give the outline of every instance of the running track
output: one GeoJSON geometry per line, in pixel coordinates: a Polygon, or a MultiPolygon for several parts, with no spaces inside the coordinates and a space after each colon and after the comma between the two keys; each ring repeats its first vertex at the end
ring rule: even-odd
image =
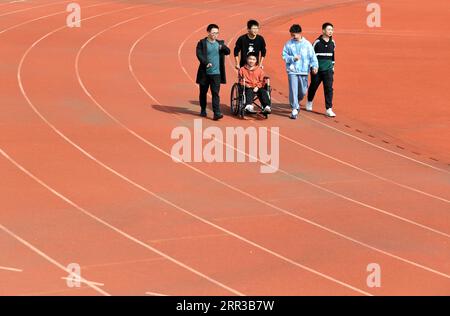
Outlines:
{"type": "MultiPolygon", "coordinates": [[[[438,140],[426,149],[434,154],[432,158],[411,153],[418,150],[386,127],[378,129],[368,122],[343,115],[331,121],[316,113],[303,113],[298,121],[288,121],[286,79],[278,53],[271,54],[266,67],[272,78],[275,113],[267,121],[250,119],[243,121],[227,116],[219,123],[204,119],[203,126],[280,126],[280,171],[270,175],[259,174],[259,164],[194,164],[174,163],[170,157],[172,129],[178,126],[192,126],[198,112],[197,89],[194,82],[197,64],[193,51],[207,24],[213,20],[221,26],[221,35],[231,46],[248,18],[248,1],[78,1],[82,7],[82,27],[76,30],[65,27],[67,1],[42,0],[0,4],[1,78],[2,113],[1,117],[0,166],[2,177],[0,196],[0,295],[406,295],[450,295],[450,173],[444,152],[438,157],[438,140]],[[82,271],[81,288],[68,288],[65,280],[70,262],[80,264],[82,271]],[[382,287],[368,288],[366,266],[371,263],[380,264],[382,271],[382,287]],[[348,127],[367,126],[367,135],[348,127]]],[[[297,9],[292,9],[292,1],[268,1],[254,10],[252,16],[262,21],[271,51],[278,52],[287,34],[280,33],[301,15],[303,23],[320,20],[329,15],[344,21],[365,6],[365,1],[301,1],[297,9]]],[[[231,61],[228,65],[228,86],[223,86],[222,100],[226,105],[234,74],[231,61]]],[[[314,36],[312,22],[305,33],[314,36]]],[[[316,111],[322,111],[317,100],[316,111]]]]}

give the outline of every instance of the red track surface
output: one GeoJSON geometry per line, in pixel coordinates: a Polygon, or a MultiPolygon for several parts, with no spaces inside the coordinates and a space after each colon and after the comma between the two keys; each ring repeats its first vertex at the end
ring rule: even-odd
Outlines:
{"type": "MultiPolygon", "coordinates": [[[[435,34],[447,17],[427,14],[420,1],[382,1],[382,29],[366,29],[365,1],[294,1],[266,1],[253,10],[246,1],[169,1],[159,4],[155,1],[78,1],[82,6],[82,28],[64,28],[67,2],[45,0],[0,5],[1,115],[0,168],[2,177],[0,193],[0,294],[115,295],[143,295],[147,293],[171,295],[450,295],[450,212],[449,123],[450,111],[446,103],[450,93],[445,82],[449,64],[428,51],[449,52],[449,43],[435,34]],[[219,123],[204,119],[203,126],[280,126],[280,172],[268,175],[259,173],[259,164],[175,164],[170,157],[172,128],[192,125],[198,111],[197,88],[193,82],[197,65],[194,50],[197,40],[204,36],[204,26],[212,21],[221,25],[221,38],[233,42],[250,16],[263,21],[263,32],[270,47],[266,68],[272,79],[275,113],[267,120],[239,120],[228,115],[219,123]],[[327,119],[319,113],[303,113],[297,121],[288,120],[287,86],[280,53],[289,25],[298,20],[304,26],[306,37],[313,40],[323,20],[335,22],[338,45],[336,76],[336,120],[327,119]],[[65,280],[69,263],[80,263],[84,280],[82,288],[67,288],[65,280]],[[378,263],[382,270],[382,287],[370,289],[366,283],[368,263],[378,263]],[[423,28],[411,30],[411,17],[423,28]]],[[[229,84],[222,89],[223,103],[227,103],[234,72],[228,63],[229,84]]],[[[446,1],[433,1],[433,12],[445,12],[446,1]]],[[[324,101],[319,97],[314,106],[321,113],[324,101]]]]}

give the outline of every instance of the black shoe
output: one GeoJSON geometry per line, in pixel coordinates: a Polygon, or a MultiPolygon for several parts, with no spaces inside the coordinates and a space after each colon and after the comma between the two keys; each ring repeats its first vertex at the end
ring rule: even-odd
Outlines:
{"type": "Polygon", "coordinates": [[[207,117],[207,112],[205,111],[201,111],[200,114],[201,117],[207,117]]]}
{"type": "Polygon", "coordinates": [[[213,120],[217,121],[223,118],[223,114],[216,114],[218,115],[215,114],[213,118],[213,120]]]}

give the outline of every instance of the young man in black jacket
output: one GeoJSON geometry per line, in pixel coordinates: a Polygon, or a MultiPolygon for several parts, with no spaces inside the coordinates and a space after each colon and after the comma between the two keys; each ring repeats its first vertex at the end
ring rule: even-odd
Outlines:
{"type": "Polygon", "coordinates": [[[312,111],[314,96],[322,81],[323,85],[326,107],[326,115],[329,117],[334,117],[337,115],[332,111],[333,103],[333,88],[334,76],[335,54],[335,50],[336,44],[332,37],[334,29],[333,25],[327,22],[322,25],[322,35],[315,41],[313,45],[319,64],[319,69],[317,74],[311,74],[311,82],[308,91],[308,101],[306,105],[306,111],[312,111]]]}
{"type": "Polygon", "coordinates": [[[264,38],[259,34],[259,23],[255,20],[249,20],[247,23],[247,29],[248,33],[241,36],[237,39],[234,50],[235,64],[235,68],[238,70],[246,65],[247,57],[249,53],[256,54],[258,61],[259,67],[263,69],[263,63],[266,56],[266,44],[264,38]]]}
{"type": "Polygon", "coordinates": [[[200,63],[197,74],[197,78],[196,81],[200,89],[199,101],[201,108],[201,116],[206,118],[207,95],[209,88],[211,88],[212,98],[212,106],[214,114],[214,121],[223,118],[220,108],[220,84],[226,84],[225,61],[225,56],[230,54],[230,49],[225,45],[223,40],[218,40],[219,28],[216,24],[210,24],[207,28],[208,36],[198,42],[196,50],[196,55],[200,63]]]}

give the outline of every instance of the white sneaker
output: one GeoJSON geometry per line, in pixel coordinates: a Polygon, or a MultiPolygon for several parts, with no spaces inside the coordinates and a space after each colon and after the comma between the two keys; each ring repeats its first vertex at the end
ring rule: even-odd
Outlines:
{"type": "Polygon", "coordinates": [[[330,108],[326,110],[326,116],[331,117],[336,117],[336,115],[331,108],[330,108]]]}
{"type": "Polygon", "coordinates": [[[298,111],[297,109],[293,109],[290,117],[292,119],[297,119],[298,115],[298,111]]]}
{"type": "Polygon", "coordinates": [[[308,111],[312,111],[313,109],[313,102],[308,101],[306,104],[306,110],[308,111]]]}
{"type": "Polygon", "coordinates": [[[271,109],[270,106],[266,106],[263,111],[265,113],[270,114],[271,113],[271,109]]]}
{"type": "Polygon", "coordinates": [[[252,104],[248,104],[247,106],[246,104],[245,110],[250,113],[256,113],[255,108],[254,110],[254,105],[252,104]]]}

